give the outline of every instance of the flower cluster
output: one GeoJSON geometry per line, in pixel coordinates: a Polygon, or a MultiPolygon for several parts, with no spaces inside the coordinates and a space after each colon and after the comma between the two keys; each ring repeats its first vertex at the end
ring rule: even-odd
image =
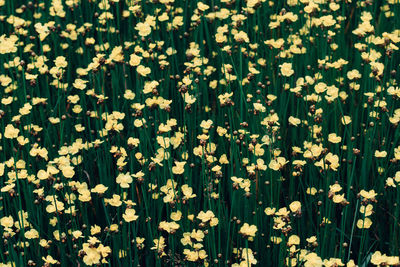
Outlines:
{"type": "Polygon", "coordinates": [[[36,0],[0,0],[0,234],[2,238],[0,266],[240,266],[378,266],[399,265],[400,215],[400,87],[399,83],[400,5],[398,0],[280,0],[217,0],[213,1],[195,0],[36,0]]]}

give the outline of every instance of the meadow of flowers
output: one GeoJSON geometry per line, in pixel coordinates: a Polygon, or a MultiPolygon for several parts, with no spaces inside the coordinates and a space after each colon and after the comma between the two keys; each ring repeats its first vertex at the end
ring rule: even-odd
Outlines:
{"type": "Polygon", "coordinates": [[[0,0],[0,236],[0,266],[304,266],[308,267],[365,266],[400,266],[400,126],[399,48],[400,42],[400,0],[80,0],[0,0]]]}

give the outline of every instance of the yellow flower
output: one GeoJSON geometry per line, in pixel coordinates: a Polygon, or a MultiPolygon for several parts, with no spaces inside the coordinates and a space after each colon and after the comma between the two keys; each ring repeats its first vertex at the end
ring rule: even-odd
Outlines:
{"type": "Polygon", "coordinates": [[[368,229],[370,228],[372,224],[372,220],[370,218],[366,217],[363,221],[363,219],[359,219],[357,222],[357,227],[360,229],[368,229]]]}
{"type": "Polygon", "coordinates": [[[198,2],[197,4],[197,8],[201,11],[203,12],[207,10],[208,8],[209,10],[209,6],[201,2],[198,2]]]}
{"type": "Polygon", "coordinates": [[[39,170],[37,174],[37,178],[41,179],[39,180],[44,180],[48,179],[49,175],[49,173],[44,170],[39,170]]]}
{"type": "Polygon", "coordinates": [[[186,161],[181,162],[175,161],[175,166],[172,167],[172,172],[175,174],[183,174],[184,172],[184,167],[186,163],[186,161]]]}
{"type": "Polygon", "coordinates": [[[3,217],[0,219],[0,225],[1,225],[6,228],[10,228],[14,225],[14,221],[12,216],[10,215],[11,216],[3,217]]]}
{"type": "Polygon", "coordinates": [[[371,257],[371,263],[377,266],[381,266],[382,264],[386,262],[387,258],[388,257],[384,254],[380,254],[382,253],[380,251],[376,251],[371,257]]]}
{"type": "Polygon", "coordinates": [[[317,240],[316,236],[312,236],[308,238],[305,240],[309,243],[313,243],[317,241],[317,240]]]}
{"type": "Polygon", "coordinates": [[[209,119],[209,120],[206,121],[204,120],[201,122],[200,127],[206,130],[210,129],[211,125],[212,127],[213,121],[209,119]]]}
{"type": "Polygon", "coordinates": [[[344,198],[344,193],[342,194],[338,194],[334,195],[332,200],[333,200],[334,203],[343,203],[341,202],[346,201],[345,196],[344,198]]]}
{"type": "Polygon", "coordinates": [[[218,223],[218,218],[215,217],[214,213],[210,210],[206,211],[208,212],[200,211],[197,217],[199,219],[204,223],[210,222],[209,223],[211,227],[216,226],[218,223]]]}
{"type": "Polygon", "coordinates": [[[261,112],[266,112],[266,107],[260,103],[253,103],[254,110],[261,112]]]}
{"type": "Polygon", "coordinates": [[[182,213],[179,209],[178,211],[174,212],[171,213],[170,218],[175,221],[179,221],[182,217],[182,213]]]}
{"type": "Polygon", "coordinates": [[[317,193],[317,189],[314,187],[311,187],[307,188],[307,189],[306,193],[310,195],[315,195],[317,193]]]}
{"type": "Polygon", "coordinates": [[[364,190],[362,190],[361,189],[360,194],[363,198],[370,199],[374,199],[377,194],[376,192],[375,194],[375,192],[373,189],[369,191],[368,192],[364,190]]]}
{"type": "Polygon", "coordinates": [[[366,206],[362,205],[360,208],[360,213],[364,215],[365,216],[370,216],[372,214],[373,210],[373,206],[370,204],[369,204],[366,206]]]}
{"type": "Polygon", "coordinates": [[[240,266],[249,266],[249,264],[257,265],[257,260],[255,258],[251,249],[250,248],[246,248],[242,250],[242,255],[241,255],[243,260],[240,264],[240,266]]]}
{"type": "Polygon", "coordinates": [[[344,115],[341,119],[341,123],[344,125],[347,125],[351,123],[352,121],[350,116],[345,115],[345,117],[344,115]]]}
{"type": "Polygon", "coordinates": [[[240,228],[239,233],[245,236],[251,237],[255,237],[255,235],[257,231],[257,226],[255,225],[251,225],[251,227],[248,223],[244,223],[244,225],[240,228]]]}
{"type": "Polygon", "coordinates": [[[387,156],[387,152],[385,151],[380,151],[376,150],[374,156],[375,154],[375,157],[379,158],[383,158],[387,156]]]}
{"type": "Polygon", "coordinates": [[[325,170],[329,169],[328,168],[332,170],[337,171],[338,167],[340,166],[339,162],[339,158],[338,156],[333,154],[330,151],[324,158],[319,161],[314,163],[315,166],[320,167],[325,170]]]}
{"type": "Polygon", "coordinates": [[[288,120],[289,123],[294,126],[298,126],[301,122],[301,120],[292,116],[290,116],[288,120]]]}
{"type": "Polygon", "coordinates": [[[67,67],[68,64],[67,61],[66,61],[64,56],[58,56],[54,61],[56,67],[59,68],[63,68],[67,67]]]}
{"type": "Polygon", "coordinates": [[[295,235],[291,235],[288,240],[287,245],[290,246],[294,245],[298,245],[300,244],[300,240],[299,236],[295,235]]]}
{"type": "Polygon", "coordinates": [[[145,174],[141,171],[138,172],[134,174],[131,175],[136,178],[140,178],[144,177],[145,174]]]}
{"type": "Polygon", "coordinates": [[[139,56],[135,54],[131,54],[130,57],[129,65],[130,64],[132,66],[138,66],[140,64],[142,57],[139,56]]]}
{"type": "Polygon", "coordinates": [[[96,225],[92,225],[90,231],[91,235],[95,235],[101,232],[101,227],[95,224],[96,225]]]}
{"type": "Polygon", "coordinates": [[[89,245],[88,243],[84,243],[83,245],[83,249],[81,249],[85,252],[85,256],[83,257],[83,261],[85,264],[91,266],[89,265],[99,264],[100,262],[101,256],[100,254],[95,247],[89,247],[89,245]]]}
{"type": "Polygon", "coordinates": [[[282,207],[284,208],[281,208],[278,210],[279,211],[274,214],[277,216],[281,216],[285,217],[289,215],[290,213],[287,209],[286,207],[282,207]]]}
{"type": "Polygon", "coordinates": [[[337,183],[334,184],[329,186],[330,190],[329,191],[333,193],[336,193],[342,190],[342,187],[337,183]]]}
{"type": "Polygon", "coordinates": [[[67,165],[69,166],[63,166],[61,170],[64,177],[68,178],[72,178],[74,175],[75,174],[74,167],[67,165]]]}
{"type": "Polygon", "coordinates": [[[144,122],[145,122],[145,119],[140,119],[142,120],[138,119],[135,119],[134,124],[135,127],[142,127],[144,122]]]}
{"type": "Polygon", "coordinates": [[[4,105],[8,105],[12,103],[13,101],[13,97],[11,96],[7,97],[2,98],[1,103],[4,105]]]}
{"type": "Polygon", "coordinates": [[[183,195],[183,199],[189,200],[187,199],[195,198],[196,196],[196,194],[193,194],[193,189],[186,184],[185,184],[181,186],[181,190],[184,196],[183,195]]]}
{"type": "Polygon", "coordinates": [[[400,257],[398,256],[387,256],[386,259],[386,264],[390,266],[398,266],[400,263],[400,257]]]}
{"type": "Polygon", "coordinates": [[[361,78],[361,75],[357,69],[354,69],[354,70],[347,72],[347,76],[349,80],[357,79],[361,78]]]}
{"type": "Polygon", "coordinates": [[[25,235],[24,233],[25,238],[30,239],[35,239],[39,238],[39,234],[37,230],[33,229],[29,229],[31,230],[25,231],[25,235]]]}
{"type": "Polygon", "coordinates": [[[14,127],[12,124],[8,124],[5,128],[4,137],[9,139],[13,139],[18,137],[19,131],[19,129],[15,128],[14,127]]]}
{"type": "Polygon", "coordinates": [[[88,189],[84,188],[85,189],[80,189],[78,190],[79,194],[79,198],[78,199],[82,202],[89,202],[91,199],[90,191],[88,189]]]}
{"type": "Polygon", "coordinates": [[[305,267],[321,267],[323,266],[323,262],[321,258],[314,252],[307,254],[304,258],[305,261],[304,266],[305,267]]]}
{"type": "Polygon", "coordinates": [[[301,210],[301,202],[297,201],[292,202],[289,206],[289,207],[292,212],[297,212],[301,210]]]}
{"type": "Polygon", "coordinates": [[[4,163],[0,163],[0,176],[3,176],[4,174],[5,164],[4,163]]]}
{"type": "Polygon", "coordinates": [[[146,76],[151,73],[151,69],[148,67],[142,66],[144,65],[139,65],[136,70],[137,70],[138,74],[140,74],[142,76],[146,76]]]}
{"type": "Polygon", "coordinates": [[[76,124],[74,127],[76,128],[74,129],[78,132],[81,132],[85,130],[85,127],[80,124],[76,124]]]}
{"type": "Polygon", "coordinates": [[[172,25],[175,29],[179,29],[178,28],[183,25],[183,16],[174,16],[173,20],[172,25]]]}
{"type": "Polygon", "coordinates": [[[342,139],[341,137],[336,135],[336,133],[332,133],[328,135],[328,141],[332,143],[340,143],[342,139]]]}
{"type": "Polygon", "coordinates": [[[194,239],[199,242],[201,242],[205,236],[204,232],[201,230],[197,230],[197,232],[194,228],[190,234],[190,236],[193,240],[194,239]]]}
{"type": "Polygon", "coordinates": [[[132,100],[134,99],[136,95],[131,90],[127,89],[126,91],[125,89],[124,97],[125,99],[132,100]]]}
{"type": "Polygon", "coordinates": [[[294,70],[292,68],[292,63],[284,63],[280,65],[279,66],[281,70],[282,75],[286,77],[289,77],[294,74],[294,70]]]}
{"type": "Polygon", "coordinates": [[[107,203],[111,205],[111,206],[118,207],[122,204],[121,197],[118,195],[114,194],[112,198],[108,199],[104,199],[105,203],[107,203]]]}
{"type": "MultiPolygon", "coordinates": [[[[84,90],[86,87],[86,83],[89,81],[83,80],[78,78],[78,79],[75,80],[73,84],[73,87],[80,90],[84,90]]],[[[78,98],[79,100],[79,96],[77,96],[78,98]]]]}
{"type": "Polygon", "coordinates": [[[164,255],[163,251],[166,246],[165,242],[165,238],[162,236],[161,235],[159,239],[155,239],[153,240],[154,244],[153,248],[152,246],[151,249],[152,250],[157,250],[160,254],[161,252],[163,256],[164,255]]]}
{"type": "Polygon", "coordinates": [[[97,249],[97,250],[101,255],[103,258],[102,263],[108,263],[103,261],[105,261],[105,259],[104,258],[108,256],[112,251],[110,247],[108,246],[104,246],[103,244],[99,244],[98,248],[97,249]]]}
{"type": "Polygon", "coordinates": [[[106,191],[107,191],[108,187],[107,187],[102,184],[100,184],[96,185],[93,189],[92,187],[91,192],[95,193],[102,194],[106,191]]]}
{"type": "Polygon", "coordinates": [[[275,236],[271,236],[270,239],[270,241],[274,243],[275,244],[280,244],[282,242],[282,238],[280,237],[275,236]]]}
{"type": "Polygon", "coordinates": [[[136,221],[139,216],[138,217],[135,213],[137,212],[133,209],[131,208],[127,208],[129,209],[126,209],[124,214],[122,216],[125,221],[128,222],[136,221]]]}
{"type": "Polygon", "coordinates": [[[64,210],[64,203],[56,200],[56,201],[50,204],[46,207],[46,211],[49,213],[60,212],[64,210]]]}
{"type": "Polygon", "coordinates": [[[386,180],[386,186],[396,187],[396,184],[394,183],[394,179],[390,177],[389,176],[386,180]]]}
{"type": "Polygon", "coordinates": [[[19,109],[19,113],[22,115],[26,115],[29,114],[32,108],[32,107],[29,103],[25,103],[23,107],[19,109]]]}
{"type": "Polygon", "coordinates": [[[268,207],[266,209],[265,207],[264,213],[269,216],[272,215],[274,215],[276,210],[276,208],[272,208],[268,207]]]}
{"type": "Polygon", "coordinates": [[[117,176],[116,181],[119,185],[120,183],[121,188],[129,188],[131,183],[132,183],[133,179],[129,172],[128,173],[124,173],[126,174],[121,173],[117,176]]]}
{"type": "Polygon", "coordinates": [[[135,28],[138,32],[139,30],[139,35],[143,37],[148,36],[151,32],[151,28],[149,24],[147,23],[143,23],[141,22],[139,23],[135,26],[135,28]]]}
{"type": "Polygon", "coordinates": [[[180,228],[180,225],[173,221],[173,222],[160,221],[158,228],[165,231],[169,233],[173,233],[180,228]]]}
{"type": "Polygon", "coordinates": [[[249,39],[247,33],[243,31],[241,31],[237,33],[234,36],[235,41],[236,41],[240,43],[244,42],[249,43],[249,39]]]}
{"type": "Polygon", "coordinates": [[[271,160],[268,166],[271,169],[277,171],[284,167],[288,161],[283,157],[278,157],[275,159],[271,160]]]}
{"type": "Polygon", "coordinates": [[[50,264],[56,264],[59,262],[52,257],[53,256],[47,255],[45,259],[45,257],[42,257],[42,259],[45,263],[50,264]]]}

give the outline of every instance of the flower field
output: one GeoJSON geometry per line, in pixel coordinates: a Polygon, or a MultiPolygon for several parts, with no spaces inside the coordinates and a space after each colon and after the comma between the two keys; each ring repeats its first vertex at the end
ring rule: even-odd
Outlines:
{"type": "Polygon", "coordinates": [[[400,266],[400,86],[400,0],[49,0],[0,0],[0,236],[0,266],[241,266],[303,266],[307,267],[400,266]]]}

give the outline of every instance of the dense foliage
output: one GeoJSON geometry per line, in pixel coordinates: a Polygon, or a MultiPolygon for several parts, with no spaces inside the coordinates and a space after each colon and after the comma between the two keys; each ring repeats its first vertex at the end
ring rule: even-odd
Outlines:
{"type": "Polygon", "coordinates": [[[206,0],[0,0],[0,189],[0,266],[242,266],[341,266],[400,265],[400,164],[400,99],[399,77],[400,1],[396,0],[206,0]]]}

